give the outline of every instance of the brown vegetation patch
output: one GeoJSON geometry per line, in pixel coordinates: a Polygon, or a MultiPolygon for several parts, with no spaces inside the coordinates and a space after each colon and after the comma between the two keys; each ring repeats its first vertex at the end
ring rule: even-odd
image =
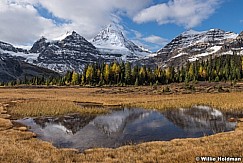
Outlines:
{"type": "Polygon", "coordinates": [[[13,126],[10,120],[6,119],[0,118],[0,131],[3,130],[5,130],[11,128],[13,126]]]}
{"type": "Polygon", "coordinates": [[[49,116],[66,115],[64,114],[75,113],[79,113],[85,115],[90,115],[107,113],[107,110],[103,109],[104,108],[92,107],[84,107],[82,108],[74,103],[75,102],[68,101],[50,100],[52,101],[43,100],[45,101],[39,100],[34,100],[30,101],[24,101],[10,107],[8,107],[9,112],[13,115],[14,118],[27,117],[49,116]]]}

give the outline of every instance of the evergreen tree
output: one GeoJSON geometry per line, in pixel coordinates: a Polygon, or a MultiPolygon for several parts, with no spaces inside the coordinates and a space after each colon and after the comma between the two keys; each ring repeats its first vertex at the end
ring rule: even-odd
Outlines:
{"type": "Polygon", "coordinates": [[[66,75],[65,76],[65,80],[66,84],[70,84],[72,80],[72,73],[74,72],[70,71],[67,71],[66,75]]]}
{"type": "Polygon", "coordinates": [[[123,61],[120,63],[120,70],[121,68],[120,77],[120,82],[118,83],[121,83],[123,85],[125,82],[125,65],[123,61]]]}
{"type": "Polygon", "coordinates": [[[126,84],[131,85],[132,84],[131,81],[131,66],[130,62],[127,62],[125,65],[125,80],[126,84]]]}

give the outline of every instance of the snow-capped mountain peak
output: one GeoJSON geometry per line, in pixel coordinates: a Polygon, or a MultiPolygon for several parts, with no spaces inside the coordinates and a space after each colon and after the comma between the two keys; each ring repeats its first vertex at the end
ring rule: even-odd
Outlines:
{"type": "Polygon", "coordinates": [[[30,50],[31,53],[38,53],[44,50],[48,45],[48,40],[46,38],[42,36],[40,39],[35,42],[30,50]]]}
{"type": "Polygon", "coordinates": [[[87,40],[79,34],[77,32],[73,31],[72,32],[72,33],[67,34],[69,35],[65,35],[67,36],[63,39],[59,41],[64,41],[64,40],[72,42],[73,41],[77,43],[80,41],[82,41],[79,43],[85,42],[83,41],[87,42],[87,40]]]}
{"type": "Polygon", "coordinates": [[[190,29],[186,31],[181,34],[182,35],[186,36],[191,35],[197,35],[205,32],[206,31],[201,31],[201,32],[190,29]]]}
{"type": "Polygon", "coordinates": [[[98,47],[117,47],[125,47],[125,39],[119,27],[114,24],[109,24],[107,27],[100,31],[98,35],[94,37],[95,38],[91,41],[98,47]]]}
{"type": "Polygon", "coordinates": [[[142,58],[148,55],[149,52],[143,48],[140,47],[135,44],[124,36],[121,28],[117,25],[113,23],[107,26],[107,27],[103,29],[93,38],[92,42],[104,57],[107,58],[107,54],[109,54],[109,58],[110,56],[114,56],[110,58],[111,60],[118,59],[132,61],[142,58]]]}
{"type": "Polygon", "coordinates": [[[83,37],[73,30],[72,32],[67,32],[56,40],[57,39],[53,40],[50,41],[44,38],[42,38],[35,42],[33,46],[30,51],[30,52],[39,55],[33,63],[41,67],[43,67],[48,68],[61,73],[65,73],[68,70],[73,70],[77,72],[81,72],[84,68],[85,64],[95,62],[102,60],[102,59],[99,55],[97,49],[89,42],[83,37]]]}
{"type": "MultiPolygon", "coordinates": [[[[225,31],[220,29],[208,29],[210,30],[200,32],[192,30],[185,31],[176,37],[170,42],[161,49],[157,51],[157,55],[154,57],[144,61],[144,63],[148,64],[153,63],[151,64],[157,63],[161,67],[175,66],[179,66],[183,65],[188,61],[192,62],[197,60],[206,59],[210,56],[216,56],[226,54],[235,54],[234,49],[241,49],[242,45],[242,39],[239,39],[239,35],[235,33],[229,31],[225,31]]],[[[238,52],[239,54],[243,54],[243,52],[238,52]]]]}
{"type": "Polygon", "coordinates": [[[222,42],[227,41],[227,39],[234,39],[239,35],[232,32],[227,32],[220,29],[209,29],[211,30],[198,32],[199,31],[189,30],[184,32],[175,38],[163,48],[157,52],[161,54],[166,54],[174,52],[174,50],[176,50],[191,47],[200,44],[211,44],[215,46],[221,43],[222,42]]]}
{"type": "Polygon", "coordinates": [[[118,33],[122,35],[122,28],[117,25],[113,23],[110,24],[104,29],[111,33],[118,33]]]}
{"type": "Polygon", "coordinates": [[[50,42],[55,41],[53,42],[65,40],[67,38],[72,37],[72,39],[85,39],[75,31],[67,31],[67,32],[58,37],[54,38],[55,39],[50,40],[50,42]]]}
{"type": "Polygon", "coordinates": [[[70,32],[72,31],[67,31],[66,33],[61,35],[61,36],[58,37],[53,39],[54,40],[58,40],[56,41],[61,40],[62,40],[66,38],[67,36],[72,35],[72,33],[75,31],[70,32]]]}

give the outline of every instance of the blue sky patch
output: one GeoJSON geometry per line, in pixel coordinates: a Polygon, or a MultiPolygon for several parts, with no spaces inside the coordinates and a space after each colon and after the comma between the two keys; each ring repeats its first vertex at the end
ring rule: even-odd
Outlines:
{"type": "Polygon", "coordinates": [[[59,18],[54,15],[41,5],[39,4],[33,7],[38,11],[39,15],[47,19],[49,19],[53,21],[53,23],[59,26],[65,24],[70,24],[71,22],[71,20],[67,20],[65,19],[59,18]]]}

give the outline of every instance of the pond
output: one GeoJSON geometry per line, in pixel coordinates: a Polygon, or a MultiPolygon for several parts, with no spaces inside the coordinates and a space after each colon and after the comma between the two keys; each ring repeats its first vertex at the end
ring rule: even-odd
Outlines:
{"type": "Polygon", "coordinates": [[[216,109],[205,106],[195,106],[188,109],[182,108],[163,111],[149,110],[134,108],[126,108],[118,110],[114,110],[108,114],[96,116],[82,116],[78,114],[74,114],[58,117],[48,117],[28,118],[17,120],[17,122],[29,126],[31,131],[37,134],[37,138],[53,143],[54,146],[60,147],[75,148],[81,151],[91,148],[98,147],[108,147],[113,148],[128,144],[133,144],[151,141],[166,141],[178,138],[188,138],[201,137],[207,135],[211,135],[216,133],[230,131],[235,129],[237,123],[235,119],[243,116],[243,113],[224,113],[216,109]]]}

